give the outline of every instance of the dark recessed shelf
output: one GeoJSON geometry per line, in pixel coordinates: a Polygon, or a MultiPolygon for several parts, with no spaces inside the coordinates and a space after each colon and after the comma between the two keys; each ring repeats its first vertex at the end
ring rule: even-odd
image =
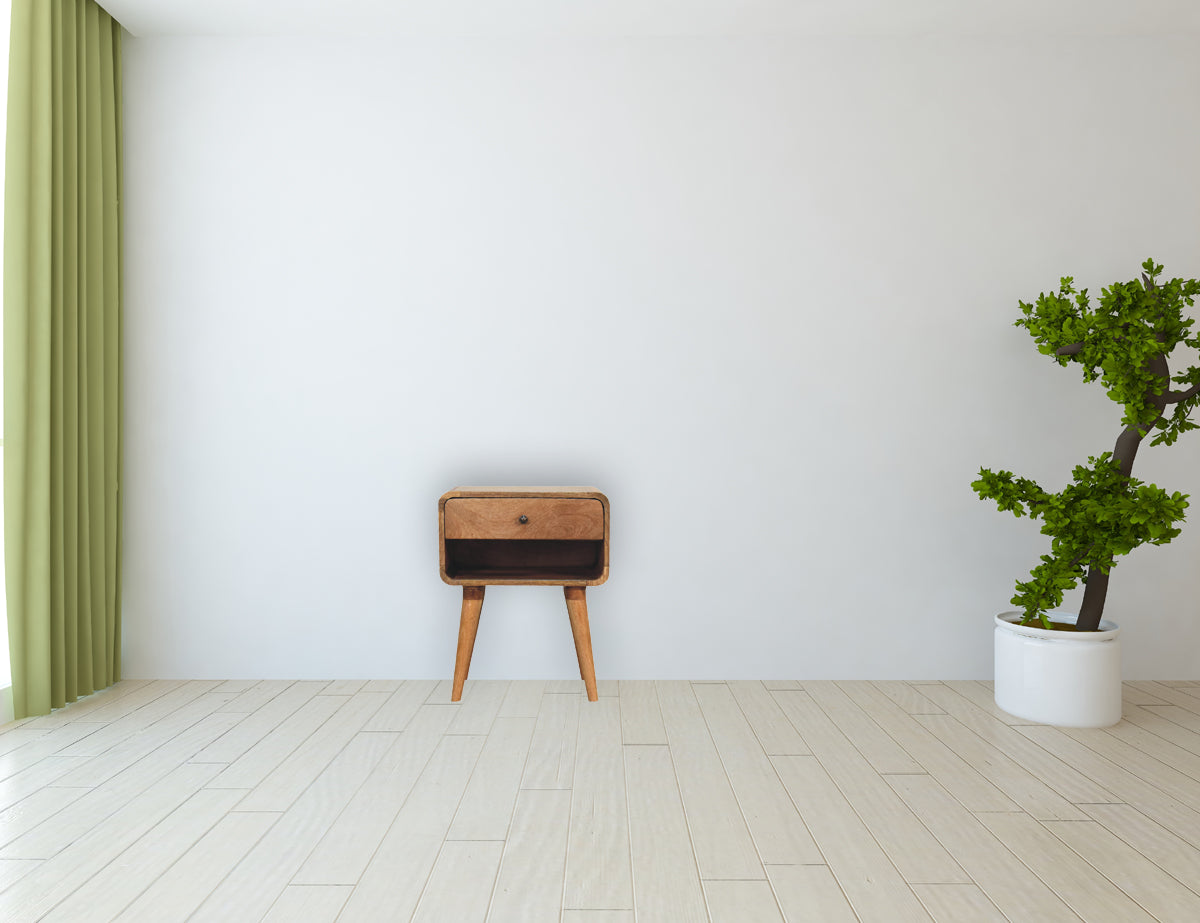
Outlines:
{"type": "Polygon", "coordinates": [[[598,540],[445,539],[445,572],[448,578],[459,580],[516,581],[531,580],[597,580],[604,574],[604,541],[598,540]]]}

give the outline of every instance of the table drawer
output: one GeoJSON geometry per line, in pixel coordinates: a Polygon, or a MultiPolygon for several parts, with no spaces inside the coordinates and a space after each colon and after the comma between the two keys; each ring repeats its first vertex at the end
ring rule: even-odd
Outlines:
{"type": "Polygon", "coordinates": [[[600,500],[588,498],[488,498],[459,497],[446,500],[444,511],[444,538],[448,540],[465,539],[505,539],[604,540],[604,511],[600,500]]]}

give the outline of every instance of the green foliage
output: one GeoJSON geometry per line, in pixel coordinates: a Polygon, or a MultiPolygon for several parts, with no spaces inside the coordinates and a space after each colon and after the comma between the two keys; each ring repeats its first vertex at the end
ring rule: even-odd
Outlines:
{"type": "Polygon", "coordinates": [[[1151,445],[1171,444],[1184,432],[1200,427],[1189,418],[1200,403],[1200,367],[1192,366],[1171,378],[1167,358],[1179,344],[1200,350],[1200,337],[1192,333],[1193,320],[1183,313],[1200,293],[1200,281],[1176,279],[1159,282],[1163,267],[1147,259],[1140,279],[1108,286],[1094,305],[1085,289],[1076,289],[1072,277],[1062,277],[1058,292],[1040,295],[1035,303],[1019,302],[1022,317],[1014,323],[1032,335],[1040,351],[1061,365],[1079,364],[1085,381],[1101,381],[1111,399],[1123,406],[1121,422],[1133,444],[1117,448],[1125,463],[1107,452],[1074,469],[1072,483],[1058,493],[1050,493],[1029,479],[1015,477],[1011,472],[983,469],[972,487],[981,499],[992,499],[1000,509],[1043,520],[1042,533],[1051,536],[1051,549],[1032,570],[1029,581],[1018,581],[1012,602],[1023,610],[1027,624],[1062,603],[1064,592],[1075,587],[1091,567],[1106,575],[1118,557],[1143,544],[1165,544],[1178,535],[1187,505],[1187,496],[1142,483],[1128,474],[1138,442],[1153,430],[1151,445]]]}
{"type": "Polygon", "coordinates": [[[1064,593],[1074,588],[1090,566],[1107,573],[1118,557],[1143,544],[1165,544],[1181,533],[1176,524],[1183,521],[1189,498],[1122,475],[1110,452],[1103,454],[1074,469],[1072,483],[1058,493],[1049,493],[1032,480],[1015,477],[1012,472],[981,469],[979,478],[970,485],[981,498],[994,500],[1000,509],[1042,520],[1041,533],[1051,536],[1051,554],[1041,555],[1041,563],[1033,568],[1029,581],[1018,581],[1012,603],[1023,610],[1026,624],[1049,610],[1061,606],[1064,593]]]}
{"type": "Polygon", "coordinates": [[[1200,367],[1192,367],[1170,380],[1155,371],[1156,360],[1169,355],[1180,342],[1200,350],[1200,336],[1190,335],[1194,320],[1183,315],[1184,305],[1190,307],[1200,292],[1200,281],[1176,279],[1158,283],[1163,267],[1148,259],[1142,265],[1144,273],[1140,280],[1114,284],[1102,290],[1098,305],[1091,305],[1087,289],[1077,290],[1072,277],[1062,277],[1058,293],[1041,293],[1034,304],[1019,302],[1023,317],[1014,324],[1025,328],[1038,344],[1039,351],[1054,358],[1059,365],[1080,364],[1085,382],[1100,379],[1112,400],[1123,405],[1122,425],[1160,429],[1150,444],[1171,443],[1183,432],[1198,426],[1187,418],[1200,403],[1200,394],[1175,406],[1168,416],[1154,400],[1170,388],[1172,380],[1185,388],[1200,383],[1200,367]],[[1078,352],[1061,356],[1058,351],[1079,344],[1078,352]]]}

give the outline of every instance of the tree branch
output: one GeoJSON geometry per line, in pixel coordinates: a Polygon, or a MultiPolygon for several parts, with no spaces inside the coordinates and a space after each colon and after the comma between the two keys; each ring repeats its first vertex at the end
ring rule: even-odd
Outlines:
{"type": "Polygon", "coordinates": [[[1055,355],[1062,356],[1068,356],[1078,354],[1082,349],[1084,344],[1081,342],[1065,346],[1056,350],[1055,355]]]}
{"type": "Polygon", "coordinates": [[[1165,403],[1170,404],[1180,403],[1200,394],[1200,383],[1185,391],[1167,391],[1163,396],[1165,403]]]}
{"type": "Polygon", "coordinates": [[[1085,558],[1095,547],[1096,543],[1094,542],[1071,561],[1068,567],[1072,569],[1085,559],[1085,558]]]}

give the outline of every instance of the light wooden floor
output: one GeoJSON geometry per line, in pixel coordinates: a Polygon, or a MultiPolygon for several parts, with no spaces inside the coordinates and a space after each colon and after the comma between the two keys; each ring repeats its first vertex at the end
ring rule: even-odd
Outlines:
{"type": "Polygon", "coordinates": [[[364,921],[630,923],[707,921],[946,921],[1200,921],[1200,682],[1126,684],[1126,719],[1110,730],[1065,731],[1021,722],[995,710],[986,683],[601,682],[599,703],[587,703],[580,682],[469,682],[461,705],[450,705],[447,682],[128,681],[53,714],[0,728],[0,919],[7,921],[364,921]]]}

